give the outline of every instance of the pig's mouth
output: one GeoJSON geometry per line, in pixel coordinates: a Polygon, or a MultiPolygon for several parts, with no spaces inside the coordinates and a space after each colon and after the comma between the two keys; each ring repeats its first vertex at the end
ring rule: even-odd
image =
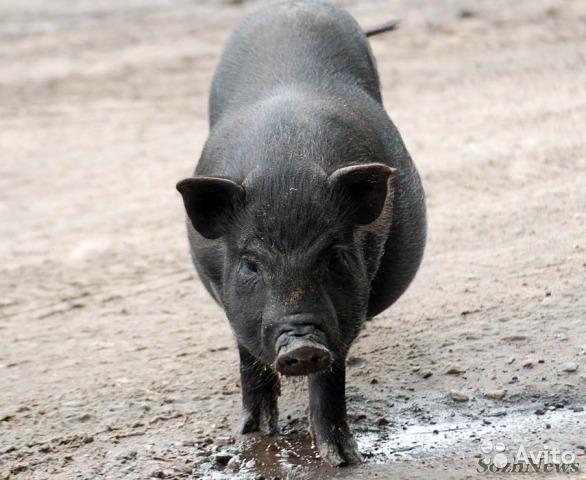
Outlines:
{"type": "Polygon", "coordinates": [[[312,338],[312,335],[295,336],[284,333],[279,338],[277,342],[278,348],[278,353],[275,362],[275,369],[280,373],[287,376],[304,375],[321,372],[330,368],[332,361],[332,354],[323,344],[312,338]]]}

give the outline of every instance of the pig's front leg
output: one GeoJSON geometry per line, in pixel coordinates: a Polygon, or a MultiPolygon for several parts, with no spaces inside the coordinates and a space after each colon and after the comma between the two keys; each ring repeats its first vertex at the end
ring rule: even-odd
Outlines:
{"type": "Polygon", "coordinates": [[[243,347],[239,345],[241,381],[243,405],[243,416],[240,428],[241,434],[260,431],[270,434],[276,434],[278,427],[278,407],[277,402],[280,391],[280,384],[278,375],[274,370],[260,362],[243,347]]]}
{"type": "Polygon", "coordinates": [[[337,466],[359,463],[363,460],[356,443],[349,429],[346,417],[345,392],[345,359],[335,362],[331,370],[310,375],[309,380],[310,426],[314,442],[321,456],[332,465],[337,466]]]}

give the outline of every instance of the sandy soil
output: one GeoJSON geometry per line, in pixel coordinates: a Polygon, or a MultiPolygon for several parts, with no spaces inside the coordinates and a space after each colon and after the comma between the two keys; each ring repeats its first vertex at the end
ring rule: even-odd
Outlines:
{"type": "Polygon", "coordinates": [[[429,242],[424,263],[413,286],[395,306],[370,323],[352,351],[348,387],[352,426],[368,461],[362,466],[335,470],[320,466],[305,432],[305,383],[285,381],[281,401],[283,437],[243,439],[235,433],[240,407],[237,351],[226,319],[195,277],[188,254],[181,200],[173,185],[192,171],[207,133],[207,90],[217,57],[230,30],[256,2],[157,0],[119,2],[4,0],[0,5],[0,278],[0,479],[187,478],[466,478],[476,476],[482,444],[502,442],[510,453],[522,445],[540,451],[545,444],[575,453],[585,476],[586,330],[585,270],[586,162],[586,2],[575,0],[467,1],[341,1],[366,28],[394,18],[401,21],[401,30],[371,39],[383,82],[385,103],[420,169],[429,200],[429,242]],[[505,391],[504,399],[485,398],[493,390],[505,391]],[[453,400],[449,391],[460,392],[462,401],[453,400]]]}

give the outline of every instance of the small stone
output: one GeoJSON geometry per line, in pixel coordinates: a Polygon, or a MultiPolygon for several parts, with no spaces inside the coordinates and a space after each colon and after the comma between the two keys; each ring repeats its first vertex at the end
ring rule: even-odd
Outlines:
{"type": "Polygon", "coordinates": [[[146,475],[148,475],[149,478],[164,478],[163,475],[163,471],[158,468],[156,468],[146,475]]]}
{"type": "Polygon", "coordinates": [[[461,391],[451,390],[449,393],[450,398],[455,401],[458,402],[465,402],[469,401],[469,396],[461,391]]]}
{"type": "Polygon", "coordinates": [[[117,456],[117,458],[126,460],[133,459],[137,457],[138,453],[136,450],[130,450],[125,452],[124,452],[117,456]]]}
{"type": "Polygon", "coordinates": [[[506,390],[492,390],[484,392],[484,396],[485,398],[493,400],[501,401],[505,398],[506,394],[506,390]]]}
{"type": "Polygon", "coordinates": [[[535,411],[534,414],[540,416],[545,415],[546,412],[545,409],[539,409],[535,411]]]}
{"type": "Polygon", "coordinates": [[[501,339],[507,342],[518,342],[522,341],[527,340],[528,337],[526,335],[516,334],[517,335],[512,335],[504,337],[501,339]]]}
{"type": "Polygon", "coordinates": [[[572,362],[565,362],[562,367],[564,372],[566,372],[570,373],[575,372],[578,370],[578,366],[576,363],[572,362]]]}
{"type": "Polygon", "coordinates": [[[467,372],[466,371],[466,369],[460,365],[456,364],[452,364],[447,367],[444,373],[448,375],[455,375],[459,374],[467,372]]]}
{"type": "Polygon", "coordinates": [[[477,16],[475,12],[471,10],[466,9],[462,9],[458,14],[459,18],[464,19],[466,19],[473,18],[477,16]]]}
{"type": "Polygon", "coordinates": [[[226,466],[230,460],[234,457],[234,455],[226,453],[218,453],[213,456],[215,462],[220,465],[226,466]]]}
{"type": "Polygon", "coordinates": [[[13,475],[24,472],[28,469],[28,465],[25,463],[17,463],[12,465],[10,470],[9,473],[13,475]]]}
{"type": "Polygon", "coordinates": [[[231,436],[218,436],[217,438],[216,436],[215,443],[218,445],[228,445],[234,443],[234,438],[231,436]]]}
{"type": "Polygon", "coordinates": [[[584,407],[580,406],[573,406],[572,409],[572,411],[578,413],[578,412],[582,412],[584,411],[584,407]]]}
{"type": "Polygon", "coordinates": [[[525,368],[530,369],[534,367],[535,363],[536,362],[532,359],[527,359],[523,362],[522,367],[525,368]]]}
{"type": "Polygon", "coordinates": [[[205,451],[207,456],[210,456],[218,452],[219,446],[214,444],[210,444],[205,447],[205,451]]]}
{"type": "Polygon", "coordinates": [[[193,465],[178,465],[174,467],[175,470],[180,472],[182,473],[191,474],[193,471],[193,465]]]}
{"type": "Polygon", "coordinates": [[[226,467],[230,470],[234,471],[238,471],[240,467],[240,461],[238,457],[236,456],[234,456],[227,462],[226,467]]]}
{"type": "Polygon", "coordinates": [[[425,371],[421,373],[421,377],[424,379],[426,379],[432,376],[433,374],[433,372],[429,371],[425,371]]]}
{"type": "Polygon", "coordinates": [[[277,452],[279,449],[278,445],[276,443],[272,443],[268,445],[266,449],[267,452],[277,452]]]}
{"type": "Polygon", "coordinates": [[[389,420],[385,417],[381,417],[377,420],[377,424],[380,426],[384,426],[389,424],[389,420]]]}

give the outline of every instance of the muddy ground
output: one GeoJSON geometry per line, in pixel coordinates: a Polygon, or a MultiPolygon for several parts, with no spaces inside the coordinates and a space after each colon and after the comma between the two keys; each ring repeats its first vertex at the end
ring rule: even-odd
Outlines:
{"type": "Polygon", "coordinates": [[[521,445],[535,452],[554,447],[574,453],[582,473],[552,475],[567,479],[586,474],[586,301],[584,296],[586,256],[586,2],[576,0],[468,1],[341,1],[365,27],[399,18],[401,30],[371,39],[382,79],[385,102],[421,172],[429,201],[429,240],[424,263],[413,285],[397,304],[369,324],[351,351],[348,384],[350,422],[367,461],[364,465],[336,470],[321,466],[306,434],[306,390],[304,382],[285,380],[281,404],[282,438],[243,438],[235,433],[241,404],[237,352],[227,321],[196,279],[188,254],[181,200],[173,185],[192,171],[207,133],[207,89],[219,52],[231,28],[258,2],[159,0],[119,2],[4,0],[0,9],[0,479],[271,478],[496,478],[498,474],[477,474],[480,459],[493,457],[498,442],[512,455],[521,445]]]}

